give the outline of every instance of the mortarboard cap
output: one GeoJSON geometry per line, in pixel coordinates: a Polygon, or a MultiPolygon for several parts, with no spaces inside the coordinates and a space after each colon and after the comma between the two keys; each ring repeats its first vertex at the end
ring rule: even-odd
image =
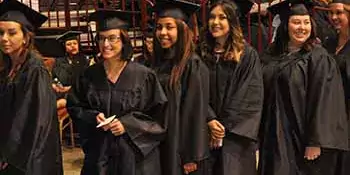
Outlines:
{"type": "Polygon", "coordinates": [[[181,0],[158,0],[157,2],[156,0],[156,5],[154,6],[154,10],[158,16],[159,17],[171,17],[177,19],[183,20],[184,22],[189,23],[192,15],[193,14],[198,10],[200,9],[200,5],[193,3],[181,0]]]}
{"type": "Polygon", "coordinates": [[[97,23],[97,31],[104,31],[112,29],[128,29],[129,25],[128,21],[132,21],[132,16],[134,15],[139,16],[139,13],[134,12],[130,11],[125,11],[106,9],[100,9],[96,11],[90,14],[89,13],[88,21],[96,21],[97,23]]]}
{"type": "Polygon", "coordinates": [[[63,34],[57,37],[56,40],[58,40],[60,42],[65,42],[69,40],[77,40],[79,35],[83,33],[79,31],[68,31],[63,34]]]}
{"type": "Polygon", "coordinates": [[[314,4],[313,3],[311,0],[286,0],[271,6],[269,8],[268,6],[268,11],[272,13],[274,15],[279,14],[280,16],[281,21],[288,20],[290,16],[295,15],[312,15],[311,9],[312,9],[314,4]]]}
{"type": "Polygon", "coordinates": [[[242,17],[247,15],[248,12],[249,14],[249,12],[254,4],[255,3],[251,1],[253,0],[232,0],[237,6],[238,10],[238,14],[242,17]]]}
{"type": "Polygon", "coordinates": [[[30,31],[34,31],[35,29],[40,27],[47,19],[47,17],[34,10],[22,3],[16,0],[6,0],[1,3],[0,4],[0,21],[13,21],[21,24],[22,26],[30,31]]]}
{"type": "Polygon", "coordinates": [[[61,43],[57,41],[57,35],[54,35],[50,36],[36,36],[35,39],[34,45],[37,50],[38,50],[40,54],[46,57],[61,57],[65,56],[65,50],[61,43]]]}
{"type": "Polygon", "coordinates": [[[350,5],[350,0],[334,0],[330,3],[339,3],[346,4],[350,5]]]}

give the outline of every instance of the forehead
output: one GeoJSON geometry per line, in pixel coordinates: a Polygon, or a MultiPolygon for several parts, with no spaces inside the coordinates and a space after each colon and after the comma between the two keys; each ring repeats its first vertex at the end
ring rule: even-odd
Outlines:
{"type": "Polygon", "coordinates": [[[0,21],[0,27],[3,29],[20,29],[21,27],[22,26],[18,23],[13,21],[0,21]]]}
{"type": "Polygon", "coordinates": [[[100,36],[104,36],[115,35],[120,36],[120,29],[109,29],[111,30],[101,31],[99,33],[100,36]]]}
{"type": "Polygon", "coordinates": [[[213,8],[210,12],[211,13],[220,13],[225,14],[223,9],[221,5],[217,5],[217,6],[213,8]]]}
{"type": "Polygon", "coordinates": [[[310,16],[308,15],[294,15],[290,16],[289,20],[310,20],[310,16]]]}
{"type": "Polygon", "coordinates": [[[340,3],[332,3],[329,5],[329,9],[332,10],[344,10],[344,4],[340,3]]]}
{"type": "Polygon", "coordinates": [[[158,17],[157,24],[176,24],[176,20],[174,18],[170,17],[160,17],[159,19],[158,17]]]}

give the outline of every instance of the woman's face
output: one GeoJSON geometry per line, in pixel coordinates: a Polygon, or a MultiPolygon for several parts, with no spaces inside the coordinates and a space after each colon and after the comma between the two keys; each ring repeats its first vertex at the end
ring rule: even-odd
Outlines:
{"type": "Polygon", "coordinates": [[[329,18],[331,19],[333,25],[337,30],[344,29],[348,29],[349,27],[349,12],[344,9],[344,4],[340,3],[331,3],[329,6],[329,10],[330,10],[328,14],[329,14],[329,18]]]}
{"type": "Polygon", "coordinates": [[[66,52],[70,55],[75,55],[79,53],[79,44],[77,40],[75,39],[71,40],[67,40],[65,43],[65,48],[66,52]]]}
{"type": "Polygon", "coordinates": [[[101,55],[104,59],[119,58],[120,58],[122,51],[123,44],[122,43],[121,37],[121,33],[120,29],[112,29],[110,30],[99,32],[98,40],[99,44],[99,47],[101,55]]]}
{"type": "Polygon", "coordinates": [[[145,40],[145,42],[144,42],[146,46],[147,50],[149,53],[153,53],[153,37],[146,37],[145,40]]]}
{"type": "Polygon", "coordinates": [[[218,38],[225,37],[227,36],[230,30],[229,22],[227,18],[227,16],[224,12],[221,6],[216,6],[210,13],[208,24],[209,26],[209,30],[214,38],[218,38]]]}
{"type": "Polygon", "coordinates": [[[176,43],[178,34],[178,31],[175,19],[170,17],[166,17],[162,18],[159,18],[157,22],[156,33],[156,37],[160,44],[162,48],[166,49],[171,47],[176,43]]]}
{"type": "Polygon", "coordinates": [[[288,32],[289,38],[291,43],[296,46],[300,46],[304,44],[310,36],[312,30],[311,19],[309,15],[291,15],[288,22],[288,32]]]}
{"type": "Polygon", "coordinates": [[[18,53],[23,49],[27,41],[26,40],[24,36],[24,34],[19,23],[10,21],[0,21],[0,46],[2,51],[6,54],[10,55],[18,53]]]}

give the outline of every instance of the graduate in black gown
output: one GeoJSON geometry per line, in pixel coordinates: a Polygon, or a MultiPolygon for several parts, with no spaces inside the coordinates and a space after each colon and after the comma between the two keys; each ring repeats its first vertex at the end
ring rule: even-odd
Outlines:
{"type": "Polygon", "coordinates": [[[42,25],[47,19],[46,17],[15,0],[8,0],[0,3],[0,52],[3,62],[3,66],[0,72],[0,165],[0,174],[9,175],[63,175],[61,151],[59,140],[58,122],[56,114],[56,101],[55,95],[51,87],[51,81],[49,73],[45,67],[40,56],[32,50],[34,38],[34,30],[42,25]]]}
{"type": "Polygon", "coordinates": [[[65,50],[65,55],[67,56],[56,58],[55,64],[53,68],[53,78],[60,82],[63,86],[70,86],[75,83],[77,76],[84,70],[89,66],[89,60],[87,56],[82,53],[80,49],[79,36],[82,32],[76,31],[68,31],[57,38],[57,40],[61,43],[65,50]]]}
{"type": "Polygon", "coordinates": [[[156,21],[156,36],[154,44],[155,64],[154,68],[157,72],[159,78],[168,98],[168,105],[165,112],[167,128],[167,136],[161,147],[162,175],[169,175],[194,174],[202,175],[206,174],[207,168],[204,161],[209,157],[209,153],[208,130],[206,120],[208,114],[209,96],[209,73],[207,68],[200,58],[195,52],[193,41],[193,34],[188,24],[191,15],[201,7],[199,5],[183,1],[157,1],[155,9],[158,18],[156,21]]]}
{"type": "Polygon", "coordinates": [[[343,90],[340,73],[335,61],[322,46],[316,44],[315,24],[303,2],[290,3],[286,1],[277,5],[280,11],[281,24],[278,29],[276,39],[262,59],[263,63],[264,92],[264,103],[260,136],[260,144],[259,173],[263,175],[329,175],[336,174],[337,152],[348,149],[348,127],[345,109],[343,90]]]}
{"type": "MultiPolygon", "coordinates": [[[[337,43],[332,44],[336,46],[336,50],[333,50],[332,54],[333,54],[335,59],[339,66],[342,77],[342,82],[343,82],[345,102],[347,109],[348,120],[349,120],[350,110],[350,20],[350,0],[335,0],[329,4],[329,16],[332,21],[334,28],[338,31],[338,36],[337,43]]],[[[346,175],[350,174],[350,151],[343,151],[339,156],[339,163],[338,165],[339,175],[346,175]]]]}
{"type": "Polygon", "coordinates": [[[142,54],[135,58],[134,61],[138,62],[148,67],[149,67],[152,65],[153,59],[153,49],[154,31],[154,23],[153,25],[150,21],[147,26],[147,28],[145,32],[144,30],[143,37],[143,41],[142,54]]]}
{"type": "Polygon", "coordinates": [[[208,124],[211,131],[212,165],[213,175],[256,175],[256,157],[257,139],[260,123],[263,99],[263,85],[260,61],[258,54],[254,48],[245,42],[239,22],[236,4],[226,0],[215,2],[210,8],[208,23],[200,49],[201,55],[210,71],[210,106],[213,110],[208,120],[208,124]]]}
{"type": "Polygon", "coordinates": [[[85,132],[88,136],[83,145],[85,155],[84,166],[81,174],[102,175],[160,175],[160,167],[158,146],[164,135],[165,131],[163,123],[163,115],[160,115],[167,99],[158,80],[156,75],[153,71],[138,63],[131,61],[132,53],[132,46],[127,33],[128,23],[125,21],[130,21],[132,12],[109,10],[98,10],[88,16],[90,21],[98,21],[97,30],[97,39],[101,56],[104,60],[87,68],[79,78],[77,86],[73,86],[73,94],[68,96],[67,105],[68,111],[84,122],[87,126],[92,126],[85,132]],[[111,123],[107,124],[100,128],[95,126],[113,115],[117,116],[111,123]]]}

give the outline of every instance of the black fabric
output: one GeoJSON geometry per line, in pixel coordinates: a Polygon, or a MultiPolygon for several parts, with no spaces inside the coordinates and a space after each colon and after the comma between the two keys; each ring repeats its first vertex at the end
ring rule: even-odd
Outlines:
{"type": "Polygon", "coordinates": [[[96,172],[101,175],[109,175],[117,173],[121,175],[155,175],[160,174],[159,159],[157,156],[157,148],[164,135],[163,115],[160,115],[167,100],[163,91],[154,73],[147,68],[137,63],[129,62],[120,75],[119,80],[115,83],[111,83],[107,78],[103,64],[103,61],[87,68],[85,72],[79,79],[79,83],[73,88],[73,93],[68,96],[67,105],[69,113],[73,113],[76,117],[86,124],[84,144],[83,148],[85,153],[89,157],[85,157],[84,167],[90,170],[82,169],[87,175],[96,172]],[[96,117],[100,112],[104,113],[106,117],[116,115],[125,128],[126,133],[120,136],[113,136],[110,131],[105,132],[101,129],[96,129],[96,117]]]}
{"type": "Polygon", "coordinates": [[[104,31],[112,29],[128,29],[129,25],[132,20],[133,15],[137,17],[141,15],[140,14],[135,12],[127,11],[123,11],[108,9],[98,9],[94,12],[89,14],[88,21],[96,21],[97,23],[97,31],[104,31]]]}
{"type": "Polygon", "coordinates": [[[202,55],[210,71],[210,105],[214,112],[215,117],[211,117],[211,119],[217,119],[225,128],[226,132],[222,149],[212,151],[214,155],[213,175],[243,174],[245,175],[256,174],[255,167],[255,141],[257,140],[260,123],[263,99],[263,84],[260,60],[256,51],[250,46],[246,44],[240,62],[230,61],[223,59],[223,53],[215,53],[212,55],[202,55]]]}
{"type": "Polygon", "coordinates": [[[189,24],[191,16],[200,9],[200,5],[188,1],[180,0],[157,0],[155,5],[154,7],[154,11],[158,16],[159,17],[170,17],[181,20],[189,24]]]}
{"type": "Polygon", "coordinates": [[[80,74],[89,66],[89,61],[86,55],[81,54],[77,54],[72,58],[64,57],[56,58],[55,65],[54,64],[52,75],[53,73],[53,78],[57,78],[62,84],[64,86],[70,86],[76,84],[77,79],[80,74]],[[71,64],[69,60],[69,59],[71,59],[71,64]]]}
{"type": "MultiPolygon", "coordinates": [[[[260,142],[260,151],[259,168],[260,174],[267,175],[307,175],[309,171],[306,165],[307,161],[303,160],[305,147],[312,146],[320,147],[323,149],[347,150],[348,146],[348,127],[345,109],[343,90],[340,73],[333,58],[328,55],[327,51],[320,46],[316,46],[310,51],[300,50],[300,51],[283,55],[279,57],[272,57],[268,54],[263,56],[264,90],[264,105],[262,119],[260,142]]],[[[316,164],[311,167],[311,171],[316,171],[320,168],[316,164]]],[[[328,166],[334,168],[334,162],[330,162],[328,166]]]]}
{"type": "Polygon", "coordinates": [[[5,56],[7,66],[0,75],[0,84],[1,89],[0,96],[1,105],[0,130],[0,152],[1,160],[9,163],[11,167],[30,175],[45,175],[50,174],[55,175],[59,175],[63,174],[62,165],[61,149],[59,141],[58,121],[56,111],[56,99],[53,91],[51,87],[51,82],[49,74],[42,62],[34,53],[30,53],[15,76],[12,80],[7,77],[11,67],[9,58],[5,56]]]}
{"type": "Polygon", "coordinates": [[[162,174],[171,175],[179,175],[184,174],[183,167],[184,164],[192,162],[200,164],[199,170],[192,174],[205,174],[207,167],[205,167],[205,160],[209,157],[208,138],[208,131],[206,119],[208,114],[209,94],[209,73],[207,68],[197,55],[193,54],[187,62],[182,76],[180,85],[175,88],[171,88],[169,85],[171,69],[174,65],[171,59],[162,59],[160,64],[154,67],[156,70],[159,78],[168,98],[168,105],[165,112],[167,127],[167,135],[165,140],[161,145],[161,160],[162,174]]]}
{"type": "Polygon", "coordinates": [[[0,21],[14,21],[22,25],[22,26],[30,31],[34,31],[35,29],[40,27],[48,18],[45,16],[34,10],[22,3],[16,0],[4,0],[0,5],[0,21]]]}
{"type": "MultiPolygon", "coordinates": [[[[344,91],[345,102],[347,109],[348,120],[348,124],[350,127],[350,122],[349,118],[350,112],[350,40],[347,41],[347,42],[340,51],[336,54],[334,54],[334,56],[339,67],[342,76],[342,80],[344,91]]],[[[340,170],[339,175],[345,175],[350,174],[350,166],[349,168],[350,160],[350,151],[344,151],[339,155],[338,159],[339,163],[338,162],[339,170],[340,170]]],[[[336,46],[338,44],[332,43],[336,46]]],[[[349,131],[349,137],[350,135],[350,129],[349,131]]]]}

